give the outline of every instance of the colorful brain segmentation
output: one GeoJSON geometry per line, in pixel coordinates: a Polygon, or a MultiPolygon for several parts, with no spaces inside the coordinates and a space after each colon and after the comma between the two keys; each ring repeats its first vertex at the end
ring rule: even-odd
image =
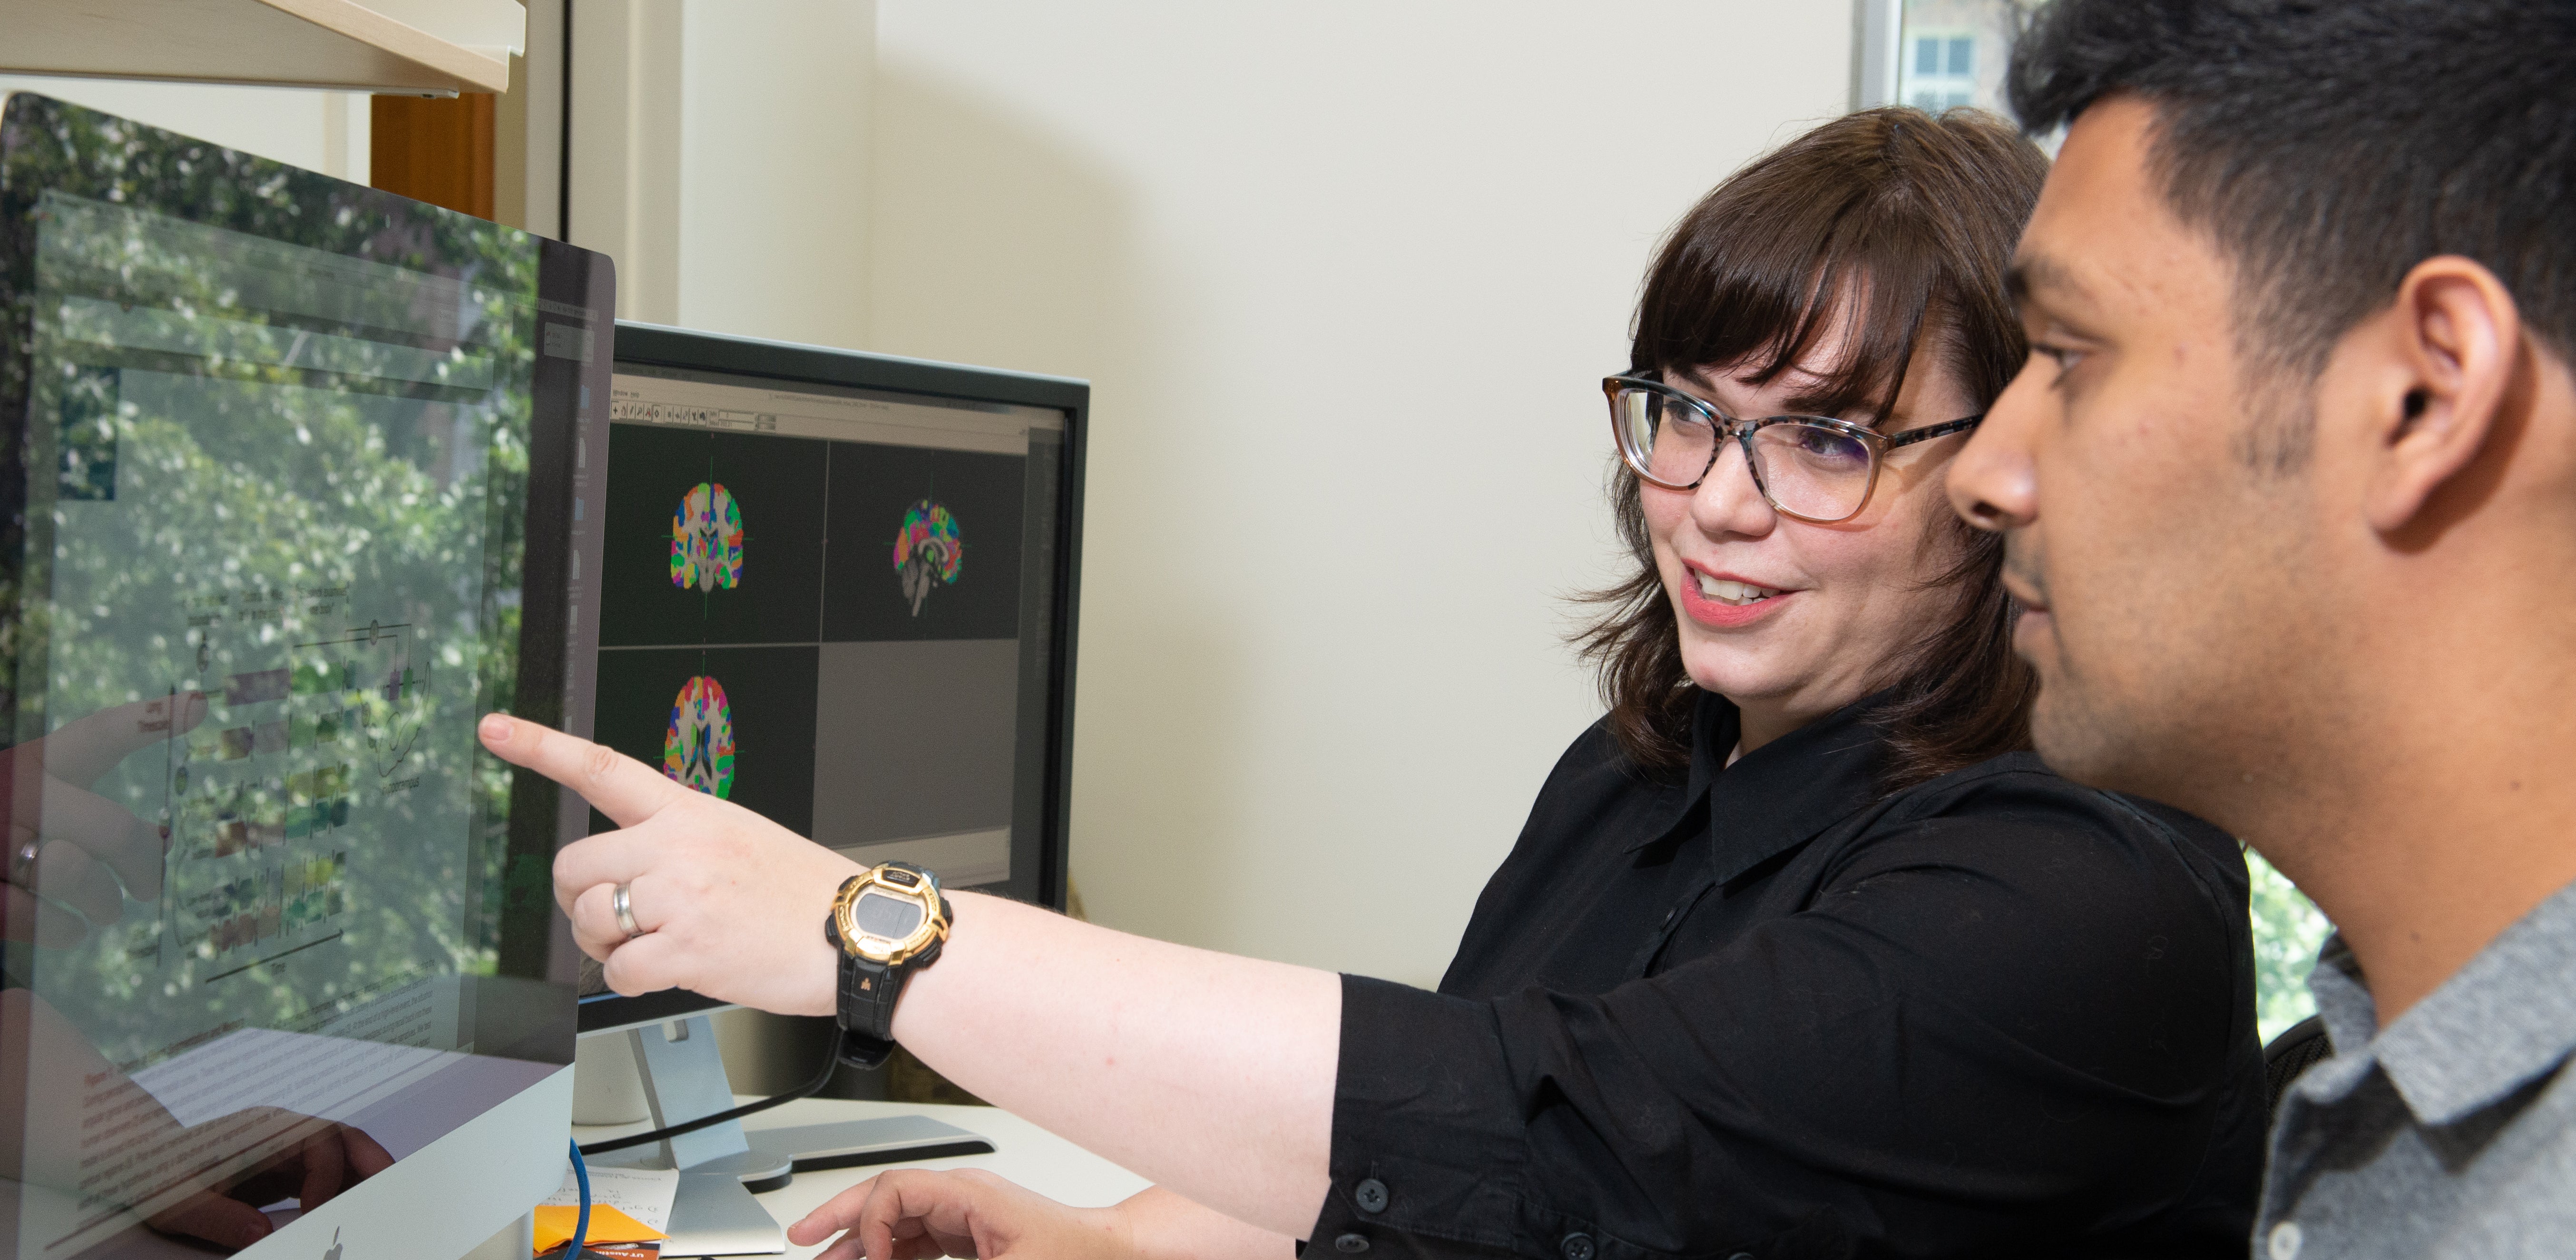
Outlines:
{"type": "Polygon", "coordinates": [[[903,590],[910,602],[912,615],[917,617],[934,582],[947,585],[956,582],[962,567],[962,539],[958,522],[946,508],[925,497],[906,510],[893,550],[892,563],[902,578],[903,590]]]}
{"type": "Polygon", "coordinates": [[[670,561],[671,582],[677,587],[710,591],[719,586],[731,590],[740,584],[744,560],[744,531],[739,504],[721,483],[701,483],[689,490],[675,512],[672,525],[670,561]]]}
{"type": "Polygon", "coordinates": [[[693,789],[723,799],[728,798],[735,776],[735,743],[728,700],[722,687],[713,677],[704,675],[690,678],[675,698],[666,732],[663,767],[666,776],[693,789]]]}

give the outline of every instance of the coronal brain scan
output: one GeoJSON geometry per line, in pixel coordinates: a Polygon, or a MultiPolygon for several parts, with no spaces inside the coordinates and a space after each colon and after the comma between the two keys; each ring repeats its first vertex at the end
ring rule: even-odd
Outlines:
{"type": "Polygon", "coordinates": [[[705,591],[736,588],[741,581],[745,555],[742,515],[737,501],[722,483],[701,482],[688,491],[672,517],[669,565],[670,579],[675,587],[705,591]]]}
{"type": "Polygon", "coordinates": [[[892,563],[899,576],[913,616],[918,617],[934,584],[955,584],[962,568],[962,540],[958,522],[946,507],[924,497],[906,511],[893,548],[892,563]]]}
{"type": "Polygon", "coordinates": [[[666,776],[693,789],[725,800],[731,796],[735,775],[735,743],[730,706],[723,686],[712,676],[701,675],[690,678],[673,701],[664,743],[663,766],[666,776]]]}

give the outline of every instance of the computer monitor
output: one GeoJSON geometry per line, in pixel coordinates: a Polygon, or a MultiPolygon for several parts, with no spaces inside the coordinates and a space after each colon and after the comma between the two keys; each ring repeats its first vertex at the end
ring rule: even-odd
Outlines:
{"type": "Polygon", "coordinates": [[[0,700],[9,831],[0,880],[0,1254],[16,1257],[459,1255],[557,1188],[565,1171],[577,970],[559,935],[547,876],[553,851],[587,811],[480,749],[474,723],[492,708],[583,726],[594,660],[566,595],[598,564],[593,453],[605,445],[613,273],[600,255],[37,95],[0,102],[0,700]]]}
{"type": "MultiPolygon", "coordinates": [[[[619,322],[603,504],[595,738],[695,788],[728,798],[861,862],[906,859],[936,871],[950,888],[973,887],[1063,909],[1081,491],[1089,386],[1078,380],[619,322]]],[[[582,1001],[581,1029],[596,1032],[677,1018],[718,1005],[684,990],[620,998],[593,971],[582,1001]]]]}
{"type": "MultiPolygon", "coordinates": [[[[691,787],[739,803],[862,863],[908,859],[946,882],[1064,908],[1074,634],[1088,384],[1075,380],[619,322],[599,530],[605,537],[595,585],[598,665],[592,736],[691,787]]],[[[977,1135],[918,1116],[748,1131],[733,1120],[599,1158],[682,1171],[664,1255],[735,1254],[783,1249],[780,1227],[750,1194],[785,1184],[794,1172],[994,1149],[977,1135]]],[[[707,1015],[723,1003],[682,990],[621,997],[586,963],[578,1026],[604,1054],[585,1057],[586,1071],[641,1072],[640,1096],[599,1088],[616,1114],[575,1118],[684,1124],[735,1105],[707,1015]]],[[[818,1070],[834,1044],[818,1037],[812,1048],[818,1070]]]]}

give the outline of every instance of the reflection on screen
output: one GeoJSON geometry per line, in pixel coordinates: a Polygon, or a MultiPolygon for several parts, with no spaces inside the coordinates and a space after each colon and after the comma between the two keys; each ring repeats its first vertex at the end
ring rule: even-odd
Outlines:
{"type": "Polygon", "coordinates": [[[392,1114],[381,1104],[472,1055],[478,1038],[466,978],[494,973],[509,779],[472,739],[478,714],[507,704],[515,666],[533,373],[540,345],[579,331],[539,317],[537,243],[520,232],[423,208],[409,222],[368,207],[353,188],[339,206],[281,198],[273,234],[233,231],[135,205],[47,190],[36,205],[26,364],[28,500],[24,587],[14,639],[19,812],[35,796],[45,901],[35,942],[8,946],[9,1014],[35,1043],[23,1166],[5,1172],[46,1190],[21,1205],[16,1255],[71,1256],[146,1219],[159,1228],[194,1196],[342,1127],[390,1161],[473,1115],[392,1114]]]}

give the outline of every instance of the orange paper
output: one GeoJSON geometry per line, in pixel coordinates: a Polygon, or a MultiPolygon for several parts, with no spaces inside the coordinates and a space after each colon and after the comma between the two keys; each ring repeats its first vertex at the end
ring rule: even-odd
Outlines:
{"type": "MultiPolygon", "coordinates": [[[[592,1244],[656,1241],[667,1236],[649,1228],[616,1208],[602,1204],[593,1204],[585,1242],[592,1244]]],[[[534,1208],[534,1252],[541,1254],[570,1242],[580,1209],[572,1205],[546,1205],[534,1208]]]]}

